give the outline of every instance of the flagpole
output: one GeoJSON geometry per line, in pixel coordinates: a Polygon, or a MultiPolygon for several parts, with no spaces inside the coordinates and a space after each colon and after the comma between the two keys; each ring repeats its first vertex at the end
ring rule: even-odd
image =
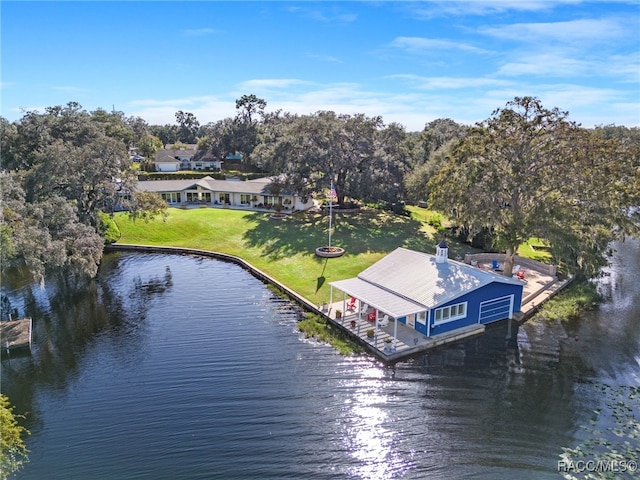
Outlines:
{"type": "Polygon", "coordinates": [[[332,205],[333,193],[334,189],[333,188],[333,183],[331,180],[331,185],[329,197],[330,197],[329,202],[329,225],[328,242],[328,246],[331,247],[331,243],[332,223],[332,205]]]}

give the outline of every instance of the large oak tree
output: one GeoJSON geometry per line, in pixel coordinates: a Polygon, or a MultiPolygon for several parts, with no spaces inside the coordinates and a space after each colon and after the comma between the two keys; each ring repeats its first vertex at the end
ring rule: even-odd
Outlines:
{"type": "Polygon", "coordinates": [[[314,114],[300,116],[287,114],[266,116],[262,129],[261,141],[254,153],[255,160],[261,168],[285,176],[287,185],[303,195],[315,192],[326,192],[333,182],[339,204],[343,204],[347,198],[369,201],[383,200],[393,202],[403,197],[403,177],[407,168],[409,156],[406,131],[396,123],[385,127],[380,117],[368,117],[362,114],[348,115],[339,115],[331,111],[321,111],[314,114]]]}
{"type": "Polygon", "coordinates": [[[459,143],[430,182],[430,201],[433,207],[449,213],[459,224],[473,233],[489,228],[494,234],[496,249],[506,252],[505,274],[510,276],[517,247],[533,235],[549,239],[555,259],[570,271],[590,277],[596,275],[607,260],[610,242],[627,234],[637,233],[638,223],[633,210],[632,184],[637,183],[637,152],[614,139],[608,139],[569,120],[567,112],[544,108],[538,98],[524,97],[515,99],[493,113],[492,117],[471,129],[467,137],[459,143]]]}
{"type": "MultiPolygon", "coordinates": [[[[135,176],[127,148],[135,135],[126,118],[118,112],[109,113],[100,109],[90,113],[83,110],[79,104],[73,102],[66,105],[47,108],[44,113],[27,112],[21,120],[12,123],[0,118],[1,161],[3,170],[0,174],[0,242],[2,268],[15,264],[26,265],[38,281],[43,282],[46,274],[53,272],[63,273],[65,278],[95,276],[104,245],[101,213],[111,213],[123,200],[123,193],[135,191],[135,176]]],[[[131,213],[141,217],[157,214],[161,206],[146,201],[135,204],[135,196],[131,213]]]]}

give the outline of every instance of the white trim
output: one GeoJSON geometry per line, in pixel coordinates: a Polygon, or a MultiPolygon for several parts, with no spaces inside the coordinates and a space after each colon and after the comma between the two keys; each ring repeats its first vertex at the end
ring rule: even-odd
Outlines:
{"type": "Polygon", "coordinates": [[[513,318],[514,308],[515,297],[512,293],[510,300],[509,315],[509,319],[511,319],[513,318]]]}
{"type": "Polygon", "coordinates": [[[434,310],[434,326],[443,324],[464,318],[466,318],[467,314],[467,302],[460,303],[438,308],[434,310]],[[451,315],[453,311],[455,314],[451,315]],[[439,315],[440,319],[438,320],[439,315]]]}

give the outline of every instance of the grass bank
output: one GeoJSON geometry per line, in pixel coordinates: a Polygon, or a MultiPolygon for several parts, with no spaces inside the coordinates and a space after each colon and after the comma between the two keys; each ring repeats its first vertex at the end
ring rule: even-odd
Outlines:
{"type": "Polygon", "coordinates": [[[557,319],[566,320],[572,320],[578,318],[582,312],[595,308],[602,300],[602,296],[598,292],[595,284],[586,280],[573,282],[555,296],[542,305],[535,317],[544,320],[553,320],[557,319]]]}
{"type": "Polygon", "coordinates": [[[364,352],[363,347],[357,344],[348,337],[346,333],[329,323],[323,318],[317,315],[307,312],[302,320],[298,324],[299,330],[308,338],[312,338],[320,342],[331,344],[341,355],[350,355],[364,352]]]}
{"type": "MultiPolygon", "coordinates": [[[[315,256],[315,247],[326,245],[328,238],[328,218],[324,213],[300,212],[281,220],[271,219],[269,213],[226,209],[199,208],[191,209],[170,208],[165,223],[160,218],[149,222],[139,221],[133,223],[125,213],[116,213],[115,220],[120,232],[119,242],[153,246],[172,246],[207,250],[238,256],[294,290],[316,305],[329,301],[328,282],[353,277],[399,246],[431,253],[445,231],[439,223],[434,221],[435,212],[410,206],[411,216],[400,216],[384,211],[363,208],[358,214],[334,214],[332,244],[345,248],[346,254],[340,258],[324,259],[315,256]]],[[[467,245],[448,238],[451,258],[479,251],[467,245]]],[[[539,257],[540,253],[524,251],[523,256],[539,257]]]]}
{"type": "MultiPolygon", "coordinates": [[[[210,250],[240,257],[294,290],[316,305],[329,301],[329,282],[354,276],[396,248],[402,246],[416,250],[432,253],[439,237],[437,231],[419,219],[394,215],[387,212],[367,209],[355,214],[335,214],[333,225],[332,244],[345,248],[346,254],[340,258],[324,259],[315,256],[315,248],[328,244],[328,217],[321,213],[301,212],[281,220],[271,219],[267,213],[211,208],[182,209],[170,208],[166,223],[159,219],[146,223],[142,221],[132,222],[125,213],[116,214],[115,219],[121,234],[118,242],[155,246],[172,246],[210,250]]],[[[465,245],[451,245],[451,254],[465,254],[465,245]]]]}

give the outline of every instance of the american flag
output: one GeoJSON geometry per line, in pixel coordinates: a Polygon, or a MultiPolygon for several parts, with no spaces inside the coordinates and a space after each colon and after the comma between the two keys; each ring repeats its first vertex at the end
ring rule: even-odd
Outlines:
{"type": "Polygon", "coordinates": [[[333,201],[337,200],[337,194],[335,189],[332,184],[331,187],[329,194],[330,199],[333,201]]]}

